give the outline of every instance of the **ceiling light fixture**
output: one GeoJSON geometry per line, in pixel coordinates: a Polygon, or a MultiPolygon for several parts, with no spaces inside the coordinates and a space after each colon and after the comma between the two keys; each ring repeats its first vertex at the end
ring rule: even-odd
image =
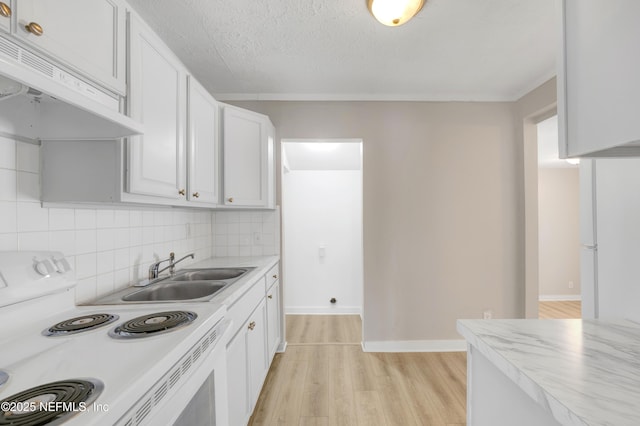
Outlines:
{"type": "Polygon", "coordinates": [[[374,17],[381,23],[388,26],[398,26],[404,24],[414,17],[422,8],[426,0],[367,0],[367,7],[374,17]]]}

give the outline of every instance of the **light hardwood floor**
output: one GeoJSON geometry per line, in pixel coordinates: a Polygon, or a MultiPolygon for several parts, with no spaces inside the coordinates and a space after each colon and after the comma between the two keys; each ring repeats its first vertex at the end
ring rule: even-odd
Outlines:
{"type": "Polygon", "coordinates": [[[581,301],[546,301],[544,302],[539,302],[539,319],[564,319],[581,318],[581,301]]]}
{"type": "Polygon", "coordinates": [[[362,328],[360,316],[356,315],[288,315],[286,321],[286,331],[287,341],[289,345],[303,344],[343,344],[347,343],[358,344],[362,341],[361,332],[362,328]]]}
{"type": "MultiPolygon", "coordinates": [[[[319,425],[416,425],[445,426],[464,425],[466,413],[466,354],[462,352],[442,353],[364,353],[361,349],[361,322],[359,316],[307,315],[289,315],[286,319],[288,347],[284,354],[276,354],[249,425],[289,425],[296,426],[319,425]]],[[[539,302],[540,319],[580,317],[580,302],[539,302]]]]}
{"type": "Polygon", "coordinates": [[[464,425],[466,413],[466,354],[462,352],[444,353],[364,353],[361,349],[361,324],[358,316],[287,316],[287,338],[289,345],[285,353],[276,355],[251,419],[250,425],[388,425],[424,425],[443,426],[464,425]]]}

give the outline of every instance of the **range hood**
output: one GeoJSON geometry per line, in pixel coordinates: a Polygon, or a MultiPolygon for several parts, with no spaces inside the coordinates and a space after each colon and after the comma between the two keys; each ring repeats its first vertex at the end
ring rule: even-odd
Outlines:
{"type": "Polygon", "coordinates": [[[0,132],[37,140],[83,140],[114,139],[143,133],[143,125],[120,113],[120,100],[118,96],[102,90],[82,80],[60,68],[50,61],[39,56],[3,37],[0,37],[0,132]]]}

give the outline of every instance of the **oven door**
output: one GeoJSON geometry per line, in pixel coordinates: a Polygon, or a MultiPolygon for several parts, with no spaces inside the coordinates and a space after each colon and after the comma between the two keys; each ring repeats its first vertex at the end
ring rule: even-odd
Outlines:
{"type": "Polygon", "coordinates": [[[148,425],[204,426],[228,426],[228,404],[226,391],[227,387],[226,346],[231,328],[228,321],[225,330],[221,330],[222,337],[218,341],[215,348],[209,353],[196,369],[192,370],[188,378],[181,387],[152,414],[145,418],[143,424],[148,425]]]}

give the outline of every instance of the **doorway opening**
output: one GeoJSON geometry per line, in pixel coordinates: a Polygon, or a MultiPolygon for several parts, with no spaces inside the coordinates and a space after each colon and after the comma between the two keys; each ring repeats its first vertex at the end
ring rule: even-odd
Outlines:
{"type": "Polygon", "coordinates": [[[284,287],[284,314],[313,315],[362,315],[363,297],[363,282],[362,139],[284,139],[282,143],[282,256],[284,287]]]}
{"type": "Polygon", "coordinates": [[[555,115],[537,123],[538,174],[538,282],[539,318],[581,318],[580,264],[579,195],[580,190],[579,175],[579,161],[558,159],[558,117],[555,115]]]}

